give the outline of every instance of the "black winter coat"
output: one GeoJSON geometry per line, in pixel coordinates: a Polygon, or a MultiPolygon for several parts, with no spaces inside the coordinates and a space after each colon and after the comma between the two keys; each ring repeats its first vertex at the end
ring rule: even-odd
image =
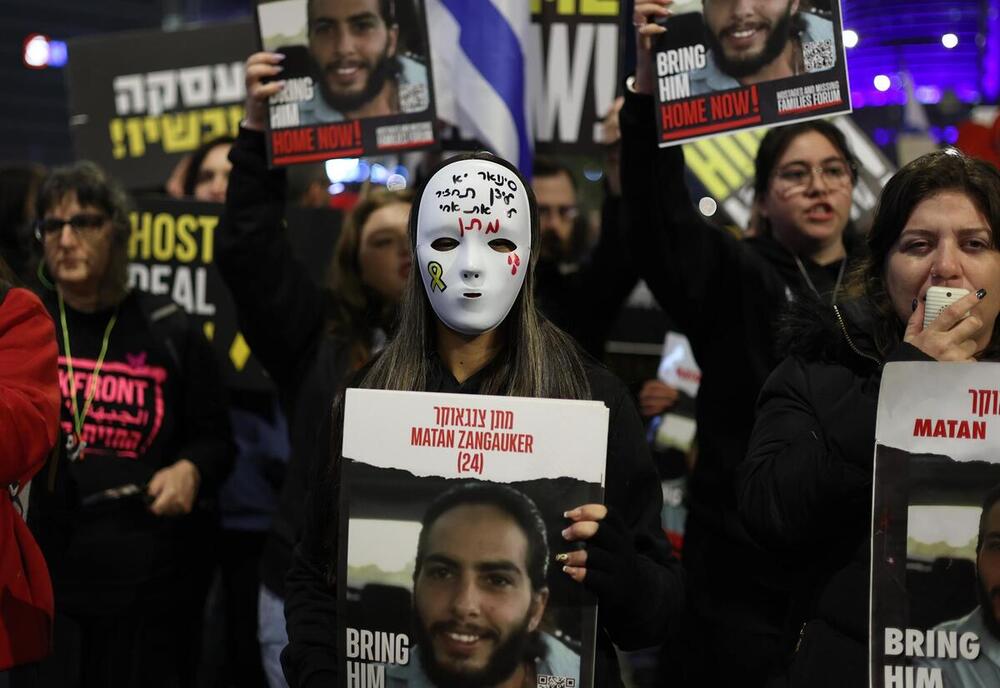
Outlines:
{"type": "Polygon", "coordinates": [[[317,445],[317,429],[328,414],[335,394],[345,383],[350,370],[350,341],[330,334],[328,324],[336,296],[314,282],[294,256],[284,225],[286,179],[284,169],[268,169],[264,134],[242,128],[229,156],[233,165],[228,186],[225,211],[216,235],[216,264],[235,301],[241,330],[258,360],[275,383],[289,421],[291,454],[274,520],[261,559],[261,581],[278,596],[284,597],[284,579],[291,560],[292,550],[301,534],[310,464],[317,445]]]}
{"type": "MultiPolygon", "coordinates": [[[[735,469],[744,459],[753,424],[755,400],[768,375],[780,361],[776,340],[777,322],[791,295],[804,297],[812,292],[792,254],[768,235],[739,240],[709,223],[693,205],[685,181],[684,154],[680,146],[657,149],[652,97],[629,92],[622,113],[622,181],[628,238],[640,276],[645,280],[668,318],[688,337],[703,375],[696,406],[698,459],[688,485],[689,512],[683,554],[690,581],[689,600],[694,615],[710,626],[732,628],[734,634],[754,633],[762,637],[776,637],[786,613],[788,583],[784,569],[749,537],[736,514],[735,469]]],[[[821,266],[804,257],[800,260],[812,284],[826,299],[835,289],[840,264],[821,266]]],[[[849,255],[854,255],[848,234],[844,234],[849,255]]]]}
{"type": "MultiPolygon", "coordinates": [[[[784,328],[790,354],[771,374],[761,392],[747,458],[739,470],[737,487],[739,512],[747,531],[772,552],[773,561],[789,569],[795,582],[785,640],[790,654],[787,676],[789,686],[836,687],[867,685],[872,475],[878,393],[884,362],[873,341],[871,307],[866,301],[855,301],[832,308],[826,305],[799,303],[790,311],[784,328]]],[[[904,342],[887,360],[931,360],[919,350],[904,342]]]]}

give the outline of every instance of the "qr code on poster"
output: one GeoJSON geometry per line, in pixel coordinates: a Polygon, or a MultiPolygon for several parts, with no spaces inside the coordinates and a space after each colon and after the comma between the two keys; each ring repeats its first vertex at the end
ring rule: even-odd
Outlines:
{"type": "Polygon", "coordinates": [[[576,688],[577,682],[575,678],[540,674],[537,678],[537,688],[576,688]]]}
{"type": "Polygon", "coordinates": [[[803,57],[805,70],[811,73],[830,69],[834,67],[836,61],[833,41],[830,39],[803,43],[803,57]]]}

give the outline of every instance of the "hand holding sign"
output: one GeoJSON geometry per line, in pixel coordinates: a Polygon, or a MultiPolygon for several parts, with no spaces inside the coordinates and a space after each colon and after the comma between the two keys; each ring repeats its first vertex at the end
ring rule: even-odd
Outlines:
{"type": "Polygon", "coordinates": [[[255,131],[265,131],[268,114],[268,99],[282,90],[285,82],[280,80],[264,82],[265,78],[278,76],[283,69],[280,63],[285,57],[282,53],[258,52],[248,58],[246,64],[245,82],[247,95],[245,109],[246,115],[242,126],[255,131]]]}
{"type": "Polygon", "coordinates": [[[633,23],[636,28],[636,42],[637,50],[636,71],[634,87],[636,92],[643,94],[652,94],[654,86],[654,80],[652,60],[652,46],[656,36],[666,32],[666,28],[660,23],[656,23],[657,19],[666,19],[673,14],[668,8],[674,0],[649,0],[645,2],[637,3],[633,14],[633,23]]]}

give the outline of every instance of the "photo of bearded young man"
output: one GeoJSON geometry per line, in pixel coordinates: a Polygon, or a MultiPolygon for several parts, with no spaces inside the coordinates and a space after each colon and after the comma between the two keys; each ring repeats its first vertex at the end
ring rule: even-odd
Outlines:
{"type": "MultiPolygon", "coordinates": [[[[814,7],[807,7],[804,0],[703,0],[703,12],[707,57],[705,66],[690,73],[691,95],[700,95],[803,74],[813,71],[804,56],[812,46],[825,43],[831,52],[834,44],[834,29],[832,21],[820,15],[814,7]]],[[[834,65],[824,64],[822,69],[829,69],[834,65]]]]}
{"type": "MultiPolygon", "coordinates": [[[[315,87],[312,99],[299,104],[299,125],[319,124],[427,110],[430,102],[427,63],[419,56],[408,52],[401,25],[403,19],[410,18],[413,25],[418,15],[411,4],[412,0],[310,0],[306,3],[308,52],[315,87]]],[[[411,25],[408,30],[416,32],[417,26],[411,25]]]]}
{"type": "Polygon", "coordinates": [[[414,643],[409,664],[388,666],[385,685],[395,688],[484,688],[517,688],[555,677],[580,685],[580,655],[556,636],[542,630],[550,593],[546,580],[550,556],[545,523],[535,502],[523,492],[504,484],[468,483],[441,493],[428,507],[422,519],[413,572],[412,637],[414,643]]]}

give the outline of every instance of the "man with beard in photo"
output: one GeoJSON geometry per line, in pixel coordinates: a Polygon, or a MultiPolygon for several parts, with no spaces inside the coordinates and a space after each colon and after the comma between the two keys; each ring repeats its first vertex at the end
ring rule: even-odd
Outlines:
{"type": "Polygon", "coordinates": [[[578,654],[554,637],[539,630],[550,594],[545,580],[549,555],[544,522],[535,503],[523,493],[503,484],[467,483],[444,492],[428,508],[422,520],[414,569],[413,626],[415,645],[408,665],[388,667],[386,675],[389,688],[515,688],[538,685],[538,676],[553,676],[579,683],[580,659],[578,654]]]}
{"type": "MultiPolygon", "coordinates": [[[[708,52],[706,66],[690,73],[691,95],[725,90],[816,71],[805,64],[803,56],[803,45],[827,41],[832,52],[834,42],[832,22],[811,12],[802,11],[805,0],[704,0],[703,15],[708,52]]],[[[830,69],[832,65],[824,64],[821,69],[830,69]]]]}
{"type": "Polygon", "coordinates": [[[425,110],[429,104],[429,91],[427,67],[412,56],[399,54],[400,29],[396,14],[398,0],[309,0],[307,4],[308,20],[308,50],[313,62],[315,91],[312,99],[299,105],[299,124],[315,124],[425,110]]]}
{"type": "Polygon", "coordinates": [[[967,633],[973,633],[979,640],[979,653],[975,659],[950,659],[930,658],[914,660],[918,666],[940,667],[944,685],[966,688],[983,688],[1000,686],[1000,485],[996,485],[988,493],[984,499],[980,520],[976,554],[978,606],[962,618],[944,622],[936,627],[935,631],[953,632],[960,638],[967,633]]]}

